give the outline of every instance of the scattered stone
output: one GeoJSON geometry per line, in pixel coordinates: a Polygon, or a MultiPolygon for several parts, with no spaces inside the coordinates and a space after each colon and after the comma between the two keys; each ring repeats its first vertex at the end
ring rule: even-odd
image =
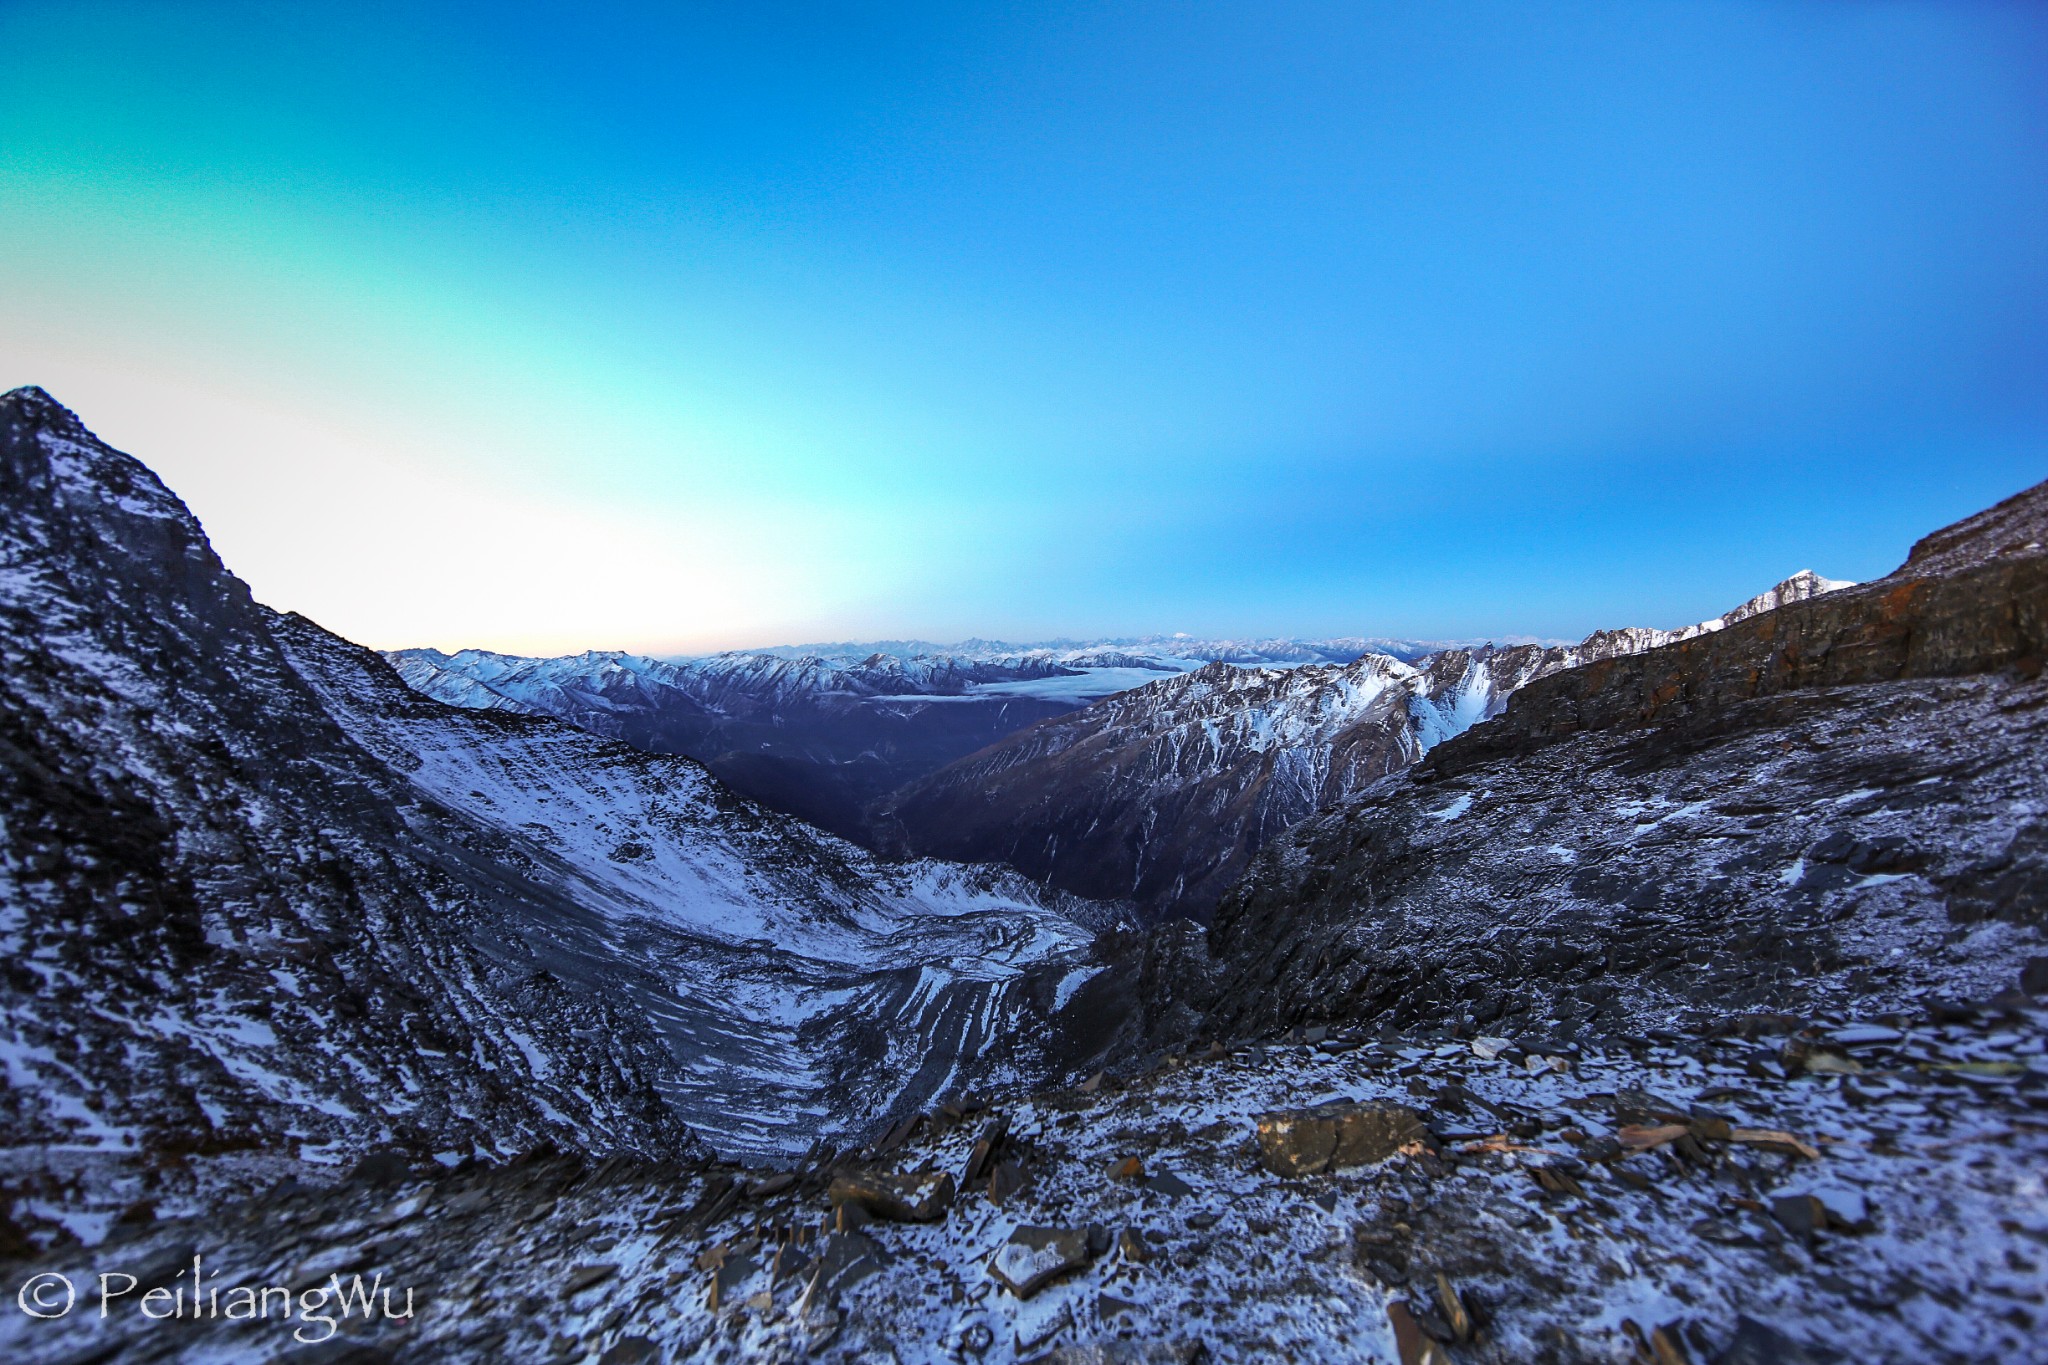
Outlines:
{"type": "Polygon", "coordinates": [[[1405,1106],[1381,1102],[1340,1102],[1303,1109],[1278,1111],[1257,1118],[1257,1137],[1262,1165],[1282,1176],[1300,1176],[1385,1160],[1411,1144],[1422,1144],[1428,1136],[1419,1113],[1405,1106]]]}
{"type": "Polygon", "coordinates": [[[1728,1142],[1734,1129],[1726,1118],[1714,1114],[1697,1112],[1689,1126],[1689,1135],[1696,1141],[1728,1142]]]}
{"type": "Polygon", "coordinates": [[[1151,1254],[1144,1241],[1135,1228],[1126,1227],[1118,1234],[1117,1247],[1122,1261],[1132,1264],[1146,1264],[1151,1258],[1151,1254]]]}
{"type": "Polygon", "coordinates": [[[1386,1311],[1392,1328],[1401,1365],[1451,1365],[1449,1357],[1442,1346],[1424,1332],[1405,1303],[1393,1299],[1387,1305],[1386,1311]]]}
{"type": "Polygon", "coordinates": [[[1860,1233],[1873,1231],[1874,1225],[1868,1202],[1863,1195],[1855,1191],[1839,1189],[1823,1189],[1815,1192],[1815,1196],[1826,1207],[1829,1229],[1860,1233]]]}
{"type": "Polygon", "coordinates": [[[960,1181],[961,1188],[970,1188],[987,1173],[995,1151],[1007,1135],[1008,1121],[1005,1116],[997,1116],[986,1128],[971,1150],[960,1181]]]}
{"type": "Polygon", "coordinates": [[[1785,1155],[1795,1155],[1816,1161],[1821,1155],[1819,1149],[1782,1130],[1733,1128],[1728,1140],[1785,1155]]]}
{"type": "Polygon", "coordinates": [[[1690,1124],[1662,1124],[1654,1126],[1630,1125],[1622,1127],[1615,1135],[1616,1140],[1631,1153],[1651,1150],[1686,1137],[1690,1131],[1690,1124]]]}
{"type": "Polygon", "coordinates": [[[1454,1341],[1458,1343],[1470,1342],[1473,1334],[1473,1324],[1470,1314],[1454,1286],[1442,1271],[1438,1271],[1435,1277],[1439,1304],[1443,1311],[1444,1320],[1454,1341]]]}
{"type": "Polygon", "coordinates": [[[644,1365],[659,1359],[659,1350],[655,1343],[645,1336],[633,1335],[622,1337],[599,1358],[598,1365],[644,1365]]]}
{"type": "Polygon", "coordinates": [[[1109,1177],[1114,1180],[1123,1181],[1141,1180],[1144,1176],[1144,1168],[1141,1159],[1135,1155],[1125,1157],[1113,1164],[1109,1171],[1109,1177]]]}
{"type": "Polygon", "coordinates": [[[1106,1071],[1099,1071],[1080,1083],[1078,1088],[1081,1092],[1091,1094],[1098,1092],[1103,1086],[1107,1077],[1106,1071]]]}
{"type": "Polygon", "coordinates": [[[1745,1039],[1754,1039],[1765,1036],[1789,1034],[1802,1027],[1805,1021],[1801,1016],[1783,1013],[1753,1013],[1735,1017],[1727,1022],[1726,1032],[1745,1039]]]}
{"type": "Polygon", "coordinates": [[[1189,1215],[1186,1220],[1187,1226],[1199,1231],[1206,1231],[1214,1227],[1221,1218],[1217,1213],[1204,1211],[1189,1215]]]}
{"type": "Polygon", "coordinates": [[[1305,1029],[1303,1033],[1303,1041],[1310,1045],[1319,1044],[1329,1037],[1328,1027],[1319,1025],[1305,1029]]]}
{"type": "Polygon", "coordinates": [[[2028,958],[2020,976],[2020,989],[2028,995],[2037,998],[2048,997],[2048,956],[2036,955],[2028,958]]]}
{"type": "Polygon", "coordinates": [[[1771,1214],[1785,1230],[1810,1244],[1817,1235],[1829,1227],[1829,1219],[1825,1205],[1811,1194],[1782,1195],[1772,1200],[1771,1214]]]}
{"type": "Polygon", "coordinates": [[[1012,1159],[998,1162],[990,1173],[988,1194],[991,1201],[1000,1204],[1022,1189],[1027,1182],[1028,1177],[1026,1169],[1021,1161],[1012,1159]]]}
{"type": "Polygon", "coordinates": [[[991,1260],[990,1273],[1019,1299],[1027,1299],[1055,1280],[1082,1268],[1091,1262],[1087,1230],[1025,1226],[1018,1228],[991,1260]]]}
{"type": "Polygon", "coordinates": [[[878,1272],[888,1263],[887,1254],[879,1244],[861,1233],[834,1233],[824,1238],[820,1245],[816,1269],[813,1273],[812,1286],[829,1292],[849,1285],[878,1272]]]}
{"type": "Polygon", "coordinates": [[[1097,1314],[1105,1322],[1111,1321],[1119,1317],[1137,1317],[1140,1312],[1140,1304],[1103,1293],[1097,1299],[1097,1314]]]}
{"type": "Polygon", "coordinates": [[[572,1297],[609,1279],[618,1273],[618,1265],[609,1263],[598,1263],[573,1267],[566,1279],[563,1291],[565,1297],[572,1297]]]}
{"type": "Polygon", "coordinates": [[[1862,1047],[1893,1044],[1902,1041],[1904,1035],[1897,1029],[1875,1024],[1858,1024],[1835,1029],[1828,1036],[1833,1043],[1846,1048],[1862,1047]]]}
{"type": "Polygon", "coordinates": [[[950,1173],[922,1172],[900,1175],[876,1172],[841,1175],[833,1180],[827,1196],[835,1206],[857,1205],[879,1218],[902,1222],[933,1222],[942,1219],[955,1194],[954,1180],[950,1173]]]}
{"type": "Polygon", "coordinates": [[[1626,1088],[1616,1092],[1611,1103],[1611,1108],[1618,1125],[1646,1127],[1689,1123],[1691,1115],[1687,1108],[1640,1089],[1626,1088]]]}
{"type": "Polygon", "coordinates": [[[1496,1060],[1514,1046],[1511,1041],[1504,1038],[1488,1036],[1482,1036],[1473,1039],[1470,1044],[1471,1052],[1483,1060],[1496,1060]]]}
{"type": "Polygon", "coordinates": [[[784,1192],[793,1187],[799,1180],[798,1172],[791,1171],[783,1171],[753,1183],[748,1192],[753,1198],[767,1198],[784,1192]]]}
{"type": "Polygon", "coordinates": [[[1144,1179],[1141,1183],[1141,1188],[1173,1198],[1182,1198],[1195,1193],[1194,1187],[1178,1176],[1170,1172],[1161,1172],[1144,1179]]]}
{"type": "Polygon", "coordinates": [[[1939,997],[1930,997],[1923,1004],[1930,1022],[1937,1024],[1972,1024],[1979,1020],[1978,1010],[1966,1003],[1939,997]]]}
{"type": "Polygon", "coordinates": [[[1735,1334],[1719,1358],[1718,1365],[1835,1365],[1845,1358],[1831,1349],[1800,1342],[1764,1323],[1742,1315],[1738,1320],[1735,1334]]]}
{"type": "Polygon", "coordinates": [[[1677,1331],[1676,1324],[1669,1324],[1655,1329],[1646,1336],[1640,1326],[1631,1319],[1624,1318],[1621,1323],[1622,1329],[1634,1348],[1637,1365],[1692,1365],[1691,1357],[1677,1331]]]}
{"type": "Polygon", "coordinates": [[[1789,1075],[1808,1074],[1861,1074],[1863,1066],[1839,1048],[1827,1046],[1801,1037],[1796,1037],[1787,1043],[1780,1056],[1780,1061],[1789,1075]]]}
{"type": "Polygon", "coordinates": [[[912,1114],[893,1126],[875,1146],[880,1153],[887,1153],[895,1150],[906,1144],[925,1120],[923,1114],[912,1114]]]}

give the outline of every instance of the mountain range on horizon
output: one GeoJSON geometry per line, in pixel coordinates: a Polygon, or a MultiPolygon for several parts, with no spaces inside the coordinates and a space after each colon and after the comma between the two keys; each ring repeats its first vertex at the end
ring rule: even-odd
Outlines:
{"type": "Polygon", "coordinates": [[[738,790],[877,850],[1007,863],[1062,891],[1135,904],[1144,917],[1203,916],[1264,842],[1368,782],[1419,759],[1435,744],[1497,713],[1515,688],[1552,671],[1706,635],[1775,608],[1853,585],[1803,570],[1716,618],[1674,629],[1631,627],[1598,631],[1574,645],[1319,640],[1202,641],[1183,636],[1026,646],[976,640],[928,654],[905,642],[830,646],[832,652],[732,651],[676,661],[602,650],[552,658],[410,649],[385,654],[407,684],[452,706],[549,715],[648,750],[693,756],[738,790]],[[1166,822],[1180,834],[1134,838],[1134,822],[1166,822]]]}

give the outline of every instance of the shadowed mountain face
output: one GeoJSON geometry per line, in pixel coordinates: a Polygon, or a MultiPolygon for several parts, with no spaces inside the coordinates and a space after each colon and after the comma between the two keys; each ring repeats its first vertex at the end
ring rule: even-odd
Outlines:
{"type": "Polygon", "coordinates": [[[1202,640],[1176,636],[1028,646],[975,639],[951,645],[896,641],[738,651],[672,662],[606,650],[554,658],[526,658],[479,650],[406,649],[386,654],[407,684],[450,705],[547,715],[652,752],[681,754],[698,759],[735,790],[856,841],[876,845],[870,807],[892,792],[1035,722],[1068,713],[1104,697],[1220,661],[1263,667],[1346,663],[1372,651],[1408,660],[1441,647],[1408,640],[1202,640]]]}
{"type": "Polygon", "coordinates": [[[449,1162],[541,1146],[673,1158],[700,1150],[694,1128],[727,1152],[787,1153],[902,1104],[1041,1067],[1025,1018],[1045,1018],[1105,911],[1042,897],[1013,873],[926,863],[880,864],[857,848],[732,795],[692,761],[646,754],[534,716],[450,709],[405,687],[380,657],[257,604],[213,554],[193,516],[142,465],[104,445],[38,389],[0,397],[0,930],[7,1080],[0,1132],[15,1158],[44,1168],[7,1177],[17,1192],[59,1179],[49,1161],[96,1167],[96,1199],[187,1197],[208,1180],[244,1181],[293,1158],[338,1163],[379,1146],[449,1162]]]}
{"type": "Polygon", "coordinates": [[[1089,896],[1131,898],[1151,920],[1179,917],[1203,920],[1260,849],[1310,816],[1422,758],[1433,746],[1498,714],[1516,690],[1551,674],[1684,640],[1710,638],[1759,613],[1847,586],[1804,571],[1718,619],[1679,630],[1626,629],[1597,632],[1578,645],[1444,650],[1407,662],[1372,653],[1348,663],[1275,670],[1217,664],[1107,699],[1074,714],[1038,724],[912,783],[879,804],[873,823],[885,846],[927,855],[1005,862],[1062,889],[1089,896]]]}
{"type": "Polygon", "coordinates": [[[1890,577],[1746,617],[1708,635],[1542,677],[1514,694],[1503,715],[1439,746],[1418,766],[1369,788],[1272,845],[1221,903],[1205,940],[1161,938],[1144,968],[1154,1033],[1259,1031],[1314,1019],[1436,1022],[1532,1036],[1638,1031],[1749,1010],[1910,1008],[1928,993],[1988,995],[2011,987],[2041,946],[2048,895],[2048,688],[2040,667],[2048,646],[2048,484],[1926,539],[1890,577]]]}
{"type": "Polygon", "coordinates": [[[1078,702],[1001,690],[1003,686],[1074,677],[1074,673],[1043,657],[1004,661],[901,659],[879,654],[858,662],[736,653],[678,664],[616,653],[593,653],[557,659],[526,659],[469,649],[450,656],[432,650],[405,650],[387,656],[408,684],[451,705],[547,715],[650,752],[695,757],[736,791],[845,837],[867,838],[865,807],[897,786],[1038,720],[1066,712],[1078,702]]]}

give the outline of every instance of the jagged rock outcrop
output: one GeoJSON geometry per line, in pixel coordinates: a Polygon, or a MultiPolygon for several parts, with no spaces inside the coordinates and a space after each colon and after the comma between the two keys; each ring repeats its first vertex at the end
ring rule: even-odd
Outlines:
{"type": "Polygon", "coordinates": [[[1438,747],[1416,768],[1383,781],[1272,846],[1222,902],[1200,953],[1152,967],[1145,982],[1155,1031],[1260,1032],[1314,1019],[1429,1021],[1533,1035],[1632,1031],[1739,1010],[1896,1007],[1927,994],[2008,990],[2041,944],[2048,875],[2039,811],[2048,806],[2048,685],[2040,677],[2048,560],[2033,532],[2048,505],[2048,484],[1931,538],[1891,577],[1747,617],[1698,638],[1544,677],[1516,693],[1503,714],[1438,747]]]}

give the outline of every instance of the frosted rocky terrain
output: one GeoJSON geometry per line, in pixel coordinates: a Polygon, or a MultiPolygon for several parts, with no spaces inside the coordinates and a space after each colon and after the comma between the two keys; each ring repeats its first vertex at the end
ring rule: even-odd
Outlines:
{"type": "MultiPolygon", "coordinates": [[[[249,1283],[354,1282],[421,1287],[412,1318],[340,1319],[355,1360],[1083,1362],[1142,1361],[1778,1362],[2033,1360],[2048,1292],[2048,1127],[2040,1119],[2048,1011],[2018,1007],[1883,1025],[1813,1018],[1814,1048],[1779,1035],[1790,1021],[1740,1019],[1720,1034],[1618,1037],[1598,1046],[1456,1037],[1445,1031],[1326,1034],[1168,1057],[1132,1076],[932,1116],[891,1149],[782,1176],[658,1164],[550,1159],[324,1190],[293,1189],[223,1210],[215,1220],[132,1233],[111,1257],[49,1256],[43,1267],[225,1265],[249,1283]],[[1430,1116],[1432,1133],[1409,1154],[1319,1176],[1277,1176],[1260,1165],[1254,1129],[1260,1113],[1326,1099],[1391,1101],[1430,1116]],[[973,1166],[1006,1172],[977,1178],[928,1223],[864,1219],[831,1199],[835,1171],[942,1171],[953,1184],[973,1166]],[[991,1272],[1036,1264],[1057,1273],[1019,1297],[991,1272]],[[1034,1262],[1035,1229],[1069,1236],[1034,1262]]],[[[258,1360],[293,1329],[323,1334],[299,1318],[155,1330],[117,1316],[62,1338],[64,1351],[102,1343],[135,1360],[258,1360]]],[[[17,1359],[58,1359],[56,1325],[0,1321],[17,1359]]]]}
{"type": "Polygon", "coordinates": [[[56,1319],[0,1313],[0,1358],[27,1362],[1320,1361],[1744,1365],[2038,1359],[2048,1301],[2047,764],[2048,484],[1929,538],[1886,580],[1854,587],[1794,579],[1775,599],[1662,640],[1620,634],[1553,668],[1547,646],[1247,670],[1204,665],[1176,678],[1199,715],[1177,743],[1199,790],[1228,750],[1288,772],[1377,716],[1389,761],[1251,853],[1209,923],[1131,930],[1119,907],[1042,893],[1011,871],[876,857],[734,794],[689,759],[647,753],[512,706],[451,707],[409,687],[382,657],[253,603],[173,496],[37,390],[0,399],[0,932],[7,934],[0,1267],[12,1292],[70,1277],[81,1311],[56,1319]],[[161,1321],[95,1299],[100,1274],[188,1297],[195,1281],[228,1309],[161,1321]]]}

